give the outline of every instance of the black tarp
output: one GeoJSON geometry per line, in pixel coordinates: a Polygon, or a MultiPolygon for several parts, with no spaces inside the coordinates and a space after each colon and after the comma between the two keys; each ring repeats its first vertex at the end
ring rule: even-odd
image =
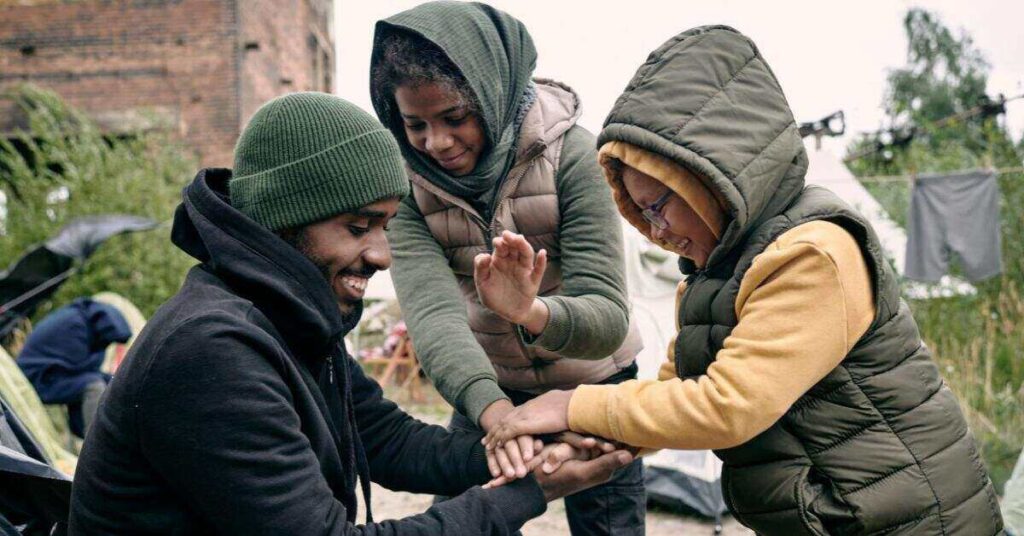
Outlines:
{"type": "Polygon", "coordinates": [[[0,535],[19,534],[30,536],[62,533],[67,520],[70,505],[71,479],[48,464],[40,448],[4,400],[0,397],[0,535]]]}
{"type": "Polygon", "coordinates": [[[30,316],[41,302],[50,296],[71,275],[78,265],[86,260],[105,240],[117,234],[152,229],[158,224],[150,219],[128,215],[101,215],[77,218],[68,223],[44,243],[34,246],[0,274],[0,338],[6,337],[20,318],[30,316]]]}

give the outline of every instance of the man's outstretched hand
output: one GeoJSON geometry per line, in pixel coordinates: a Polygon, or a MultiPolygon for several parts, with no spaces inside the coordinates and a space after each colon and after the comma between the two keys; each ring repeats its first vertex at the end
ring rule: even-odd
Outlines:
{"type": "Polygon", "coordinates": [[[566,461],[555,471],[549,474],[539,468],[534,470],[534,474],[544,493],[546,501],[550,501],[570,495],[607,482],[615,471],[627,465],[633,461],[633,455],[623,450],[617,450],[587,461],[573,459],[566,461]]]}
{"type": "MultiPolygon", "coordinates": [[[[607,482],[616,470],[629,464],[633,459],[633,455],[625,450],[613,450],[608,453],[609,444],[599,440],[578,436],[570,439],[579,444],[596,445],[590,448],[578,448],[569,443],[552,443],[546,446],[527,464],[543,491],[548,502],[589,488],[607,482]]],[[[485,489],[501,486],[515,479],[502,475],[483,485],[485,489]]]]}

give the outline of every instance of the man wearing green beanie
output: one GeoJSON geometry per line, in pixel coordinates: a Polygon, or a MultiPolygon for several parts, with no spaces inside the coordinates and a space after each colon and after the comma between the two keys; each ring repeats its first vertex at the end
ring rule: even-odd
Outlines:
{"type": "Polygon", "coordinates": [[[545,502],[607,480],[613,471],[631,460],[623,450],[597,456],[561,445],[548,446],[548,460],[565,463],[553,474],[538,469],[532,477],[488,490],[475,486],[491,479],[479,433],[452,432],[414,420],[382,397],[381,390],[346,353],[343,336],[359,322],[367,279],[392,262],[384,231],[408,188],[398,146],[389,132],[372,117],[341,98],[319,93],[295,93],[272,100],[255,113],[236,145],[234,169],[203,169],[185,190],[174,219],[172,243],[198,260],[179,292],[158,310],[142,332],[107,391],[84,446],[75,477],[70,516],[70,534],[509,534],[545,509],[545,502]],[[370,480],[396,490],[459,496],[411,518],[374,524],[369,508],[370,480]],[[367,524],[357,526],[357,487],[361,489],[367,524]]]}

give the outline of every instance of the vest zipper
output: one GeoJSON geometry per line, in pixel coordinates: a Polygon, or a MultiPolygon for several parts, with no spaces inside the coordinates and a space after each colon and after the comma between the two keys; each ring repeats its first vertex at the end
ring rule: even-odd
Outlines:
{"type": "Polygon", "coordinates": [[[329,377],[329,383],[333,385],[334,383],[334,361],[333,354],[328,354],[327,358],[329,377]]]}
{"type": "Polygon", "coordinates": [[[485,237],[485,246],[488,253],[493,252],[493,235],[491,229],[487,226],[483,224],[482,219],[480,225],[485,237]]]}
{"type": "Polygon", "coordinates": [[[503,180],[489,208],[491,220],[489,226],[481,216],[478,221],[485,236],[487,252],[493,252],[493,247],[492,240],[498,230],[493,228],[497,222],[496,217],[496,213],[498,208],[510,192],[504,192],[506,184],[520,180],[529,170],[532,165],[532,158],[528,161],[521,164],[522,170],[514,177],[509,177],[503,180]]]}

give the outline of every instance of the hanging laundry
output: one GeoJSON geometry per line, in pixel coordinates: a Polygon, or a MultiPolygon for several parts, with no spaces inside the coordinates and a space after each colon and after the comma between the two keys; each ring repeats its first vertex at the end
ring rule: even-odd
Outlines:
{"type": "Polygon", "coordinates": [[[935,282],[948,273],[950,257],[954,252],[958,257],[965,276],[975,282],[994,276],[1002,271],[999,205],[999,191],[996,172],[989,170],[971,170],[959,172],[918,176],[914,183],[908,220],[908,232],[905,275],[910,279],[927,282],[935,282]]]}

